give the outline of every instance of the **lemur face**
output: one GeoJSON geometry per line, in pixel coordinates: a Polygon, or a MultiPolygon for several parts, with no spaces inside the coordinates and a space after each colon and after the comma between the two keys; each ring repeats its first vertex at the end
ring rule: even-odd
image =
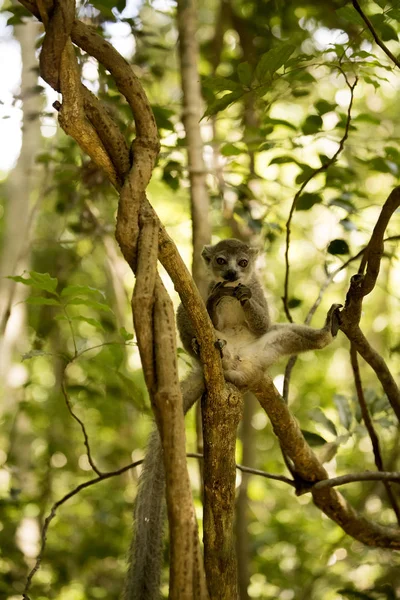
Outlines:
{"type": "Polygon", "coordinates": [[[249,279],[253,272],[257,250],[248,246],[240,241],[235,239],[227,239],[220,242],[213,246],[205,246],[202,253],[202,256],[211,274],[213,281],[218,282],[227,282],[227,285],[236,285],[239,283],[245,284],[249,279]]]}

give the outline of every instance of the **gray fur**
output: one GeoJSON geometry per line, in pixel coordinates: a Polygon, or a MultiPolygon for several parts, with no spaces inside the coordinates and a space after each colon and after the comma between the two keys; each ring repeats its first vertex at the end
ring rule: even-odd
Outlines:
{"type": "MultiPolygon", "coordinates": [[[[139,487],[134,506],[134,533],[130,549],[129,566],[125,583],[124,600],[160,600],[160,581],[162,561],[162,551],[165,516],[165,477],[161,442],[156,426],[150,436],[147,450],[139,483],[139,487]]],[[[185,414],[201,396],[205,389],[202,375],[199,370],[195,370],[180,384],[183,398],[183,408],[185,414]]]]}

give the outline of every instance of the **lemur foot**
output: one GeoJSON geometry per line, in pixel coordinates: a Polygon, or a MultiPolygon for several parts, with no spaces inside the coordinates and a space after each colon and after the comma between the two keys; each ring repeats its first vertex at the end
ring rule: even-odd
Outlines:
{"type": "Polygon", "coordinates": [[[242,305],[252,297],[252,293],[250,288],[244,285],[239,283],[234,289],[233,297],[234,296],[242,305]]]}
{"type": "Polygon", "coordinates": [[[214,344],[214,345],[219,351],[221,358],[223,357],[223,349],[227,344],[226,340],[221,339],[217,339],[217,340],[214,344]]]}
{"type": "Polygon", "coordinates": [[[333,304],[329,310],[326,317],[325,328],[329,329],[333,337],[337,335],[341,322],[340,313],[340,309],[344,305],[340,304],[333,304]]]}
{"type": "Polygon", "coordinates": [[[200,346],[198,341],[196,337],[193,337],[191,341],[191,346],[193,351],[196,356],[199,356],[200,352],[200,346]]]}

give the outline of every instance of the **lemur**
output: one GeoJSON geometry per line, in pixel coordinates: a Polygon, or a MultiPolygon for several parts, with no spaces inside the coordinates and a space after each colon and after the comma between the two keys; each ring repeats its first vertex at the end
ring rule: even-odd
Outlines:
{"type": "MultiPolygon", "coordinates": [[[[218,338],[217,344],[221,351],[225,379],[241,387],[249,386],[283,355],[297,354],[303,351],[322,348],[330,343],[338,331],[339,323],[338,310],[341,305],[333,305],[328,312],[323,329],[315,329],[307,326],[291,324],[271,324],[267,302],[255,271],[257,250],[235,239],[225,239],[214,245],[205,246],[202,253],[210,280],[206,306],[218,338]]],[[[158,431],[154,430],[150,438],[134,509],[135,530],[130,553],[130,563],[125,586],[125,600],[158,600],[162,559],[162,538],[165,508],[164,507],[165,483],[161,444],[158,431]]],[[[183,346],[197,363],[191,375],[182,382],[183,407],[185,414],[205,390],[202,373],[199,367],[198,345],[191,322],[184,308],[180,305],[177,312],[177,323],[183,346]]]]}
{"type": "MultiPolygon", "coordinates": [[[[205,246],[202,253],[209,274],[210,280],[206,306],[218,337],[222,352],[222,361],[225,379],[239,386],[249,385],[262,374],[283,355],[297,354],[309,350],[320,349],[331,343],[338,330],[338,310],[341,305],[335,304],[329,309],[324,327],[318,330],[305,325],[289,324],[271,324],[267,302],[255,271],[255,262],[258,251],[235,239],[226,239],[214,245],[205,246]]],[[[177,315],[177,323],[184,349],[196,358],[196,339],[191,323],[182,305],[180,304],[177,315]]]]}

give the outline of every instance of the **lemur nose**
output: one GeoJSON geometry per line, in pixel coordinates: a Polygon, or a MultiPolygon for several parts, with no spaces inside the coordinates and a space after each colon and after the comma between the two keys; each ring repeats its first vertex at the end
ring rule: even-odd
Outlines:
{"type": "Polygon", "coordinates": [[[223,276],[224,279],[228,281],[235,281],[237,278],[237,274],[236,270],[232,269],[228,269],[223,276]]]}

